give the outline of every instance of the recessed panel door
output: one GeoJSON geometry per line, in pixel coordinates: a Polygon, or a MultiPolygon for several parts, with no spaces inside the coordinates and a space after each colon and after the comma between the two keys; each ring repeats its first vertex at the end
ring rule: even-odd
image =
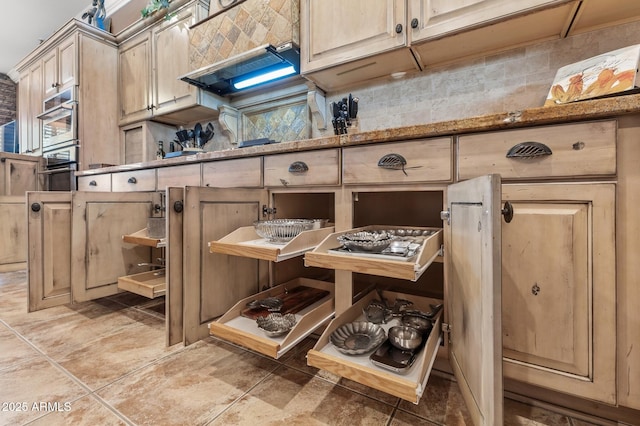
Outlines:
{"type": "Polygon", "coordinates": [[[444,222],[448,283],[445,289],[445,298],[450,329],[448,334],[450,362],[468,409],[476,425],[498,425],[503,423],[502,345],[501,334],[501,232],[500,175],[488,175],[449,186],[447,193],[448,218],[444,222]]]}

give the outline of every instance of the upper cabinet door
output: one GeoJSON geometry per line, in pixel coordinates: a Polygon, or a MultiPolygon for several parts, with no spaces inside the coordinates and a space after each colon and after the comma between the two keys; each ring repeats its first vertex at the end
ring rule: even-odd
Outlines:
{"type": "Polygon", "coordinates": [[[492,21],[545,6],[564,2],[556,0],[521,0],[517,1],[507,0],[409,0],[410,6],[408,14],[408,22],[411,28],[411,36],[414,41],[443,35],[449,33],[455,32],[486,24],[492,21]]]}
{"type": "Polygon", "coordinates": [[[451,365],[475,425],[498,425],[503,423],[502,343],[501,320],[501,196],[499,175],[488,175],[449,186],[447,193],[447,205],[450,219],[444,221],[446,258],[449,258],[447,293],[445,297],[450,328],[449,337],[449,356],[451,365]]]}
{"type": "Polygon", "coordinates": [[[120,45],[119,49],[118,76],[118,87],[120,103],[119,120],[136,121],[148,118],[152,115],[151,82],[151,37],[148,31],[120,45]]]}
{"type": "Polygon", "coordinates": [[[73,84],[75,80],[76,56],[76,46],[75,37],[72,36],[62,42],[44,57],[42,61],[44,73],[44,97],[46,98],[73,84]]]}
{"type": "Polygon", "coordinates": [[[301,68],[303,72],[325,68],[397,48],[406,44],[405,12],[406,12],[405,0],[302,0],[301,5],[301,39],[301,68]]]}
{"type": "Polygon", "coordinates": [[[189,9],[182,15],[154,29],[152,33],[153,39],[154,69],[155,74],[153,80],[153,105],[157,109],[153,114],[160,114],[164,112],[181,106],[185,101],[189,101],[192,96],[195,100],[196,92],[196,87],[178,79],[178,77],[190,71],[189,64],[189,26],[194,23],[193,9],[189,9]]]}

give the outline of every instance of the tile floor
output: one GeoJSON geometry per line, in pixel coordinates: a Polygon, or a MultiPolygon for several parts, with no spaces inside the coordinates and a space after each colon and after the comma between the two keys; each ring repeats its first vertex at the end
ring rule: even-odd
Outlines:
{"type": "MultiPolygon", "coordinates": [[[[307,366],[304,355],[315,342],[310,338],[279,360],[274,360],[213,338],[208,338],[190,346],[165,347],[163,300],[152,301],[129,293],[123,293],[91,302],[58,307],[27,314],[26,272],[0,273],[0,425],[274,425],[286,423],[292,425],[471,425],[456,383],[434,374],[420,404],[414,405],[385,394],[307,366]]],[[[589,424],[566,416],[505,399],[505,425],[585,425],[589,424]]]]}

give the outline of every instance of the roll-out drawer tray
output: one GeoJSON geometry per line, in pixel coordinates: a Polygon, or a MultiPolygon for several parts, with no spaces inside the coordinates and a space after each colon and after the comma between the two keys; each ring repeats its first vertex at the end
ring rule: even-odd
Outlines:
{"type": "Polygon", "coordinates": [[[327,282],[303,278],[298,278],[241,300],[216,321],[209,324],[210,334],[222,339],[255,351],[275,359],[279,358],[318,328],[329,321],[335,314],[334,293],[334,284],[327,282]],[[289,332],[283,336],[273,337],[268,336],[258,327],[255,319],[243,316],[249,302],[268,297],[275,297],[282,294],[285,290],[289,291],[301,286],[326,291],[326,295],[300,310],[294,313],[297,322],[289,332]]]}
{"type": "Polygon", "coordinates": [[[219,240],[209,242],[210,252],[252,258],[277,262],[289,259],[303,254],[311,250],[327,236],[334,231],[334,227],[328,227],[306,231],[302,232],[288,242],[280,244],[276,243],[272,243],[258,235],[253,226],[245,226],[237,229],[219,240]]]}
{"type": "Polygon", "coordinates": [[[416,281],[424,272],[440,255],[443,242],[442,228],[434,228],[405,226],[374,225],[330,234],[313,250],[305,254],[305,266],[310,266],[349,271],[401,279],[416,281]],[[338,241],[338,237],[347,233],[352,233],[361,231],[388,230],[394,229],[409,229],[431,231],[434,232],[424,239],[415,256],[408,259],[396,260],[389,256],[357,252],[346,252],[337,250],[341,245],[338,241]]]}
{"type": "MultiPolygon", "coordinates": [[[[414,363],[407,370],[401,374],[376,365],[370,359],[372,351],[362,355],[347,355],[339,352],[331,342],[330,337],[333,332],[341,326],[356,321],[365,321],[363,310],[370,302],[379,296],[374,290],[354,304],[342,314],[331,321],[314,347],[307,354],[307,362],[309,366],[318,368],[414,403],[418,403],[423,393],[442,339],[442,309],[436,314],[432,330],[424,346],[416,356],[414,363]]],[[[382,294],[387,300],[404,299],[414,302],[410,309],[418,309],[424,312],[431,312],[430,304],[441,304],[441,300],[387,291],[382,294]]],[[[380,324],[386,332],[392,325],[400,325],[399,319],[394,319],[386,324],[380,324]]]]}
{"type": "Polygon", "coordinates": [[[118,277],[117,285],[118,289],[127,291],[152,299],[166,294],[166,280],[165,269],[157,269],[159,270],[148,271],[141,273],[118,277]]]}

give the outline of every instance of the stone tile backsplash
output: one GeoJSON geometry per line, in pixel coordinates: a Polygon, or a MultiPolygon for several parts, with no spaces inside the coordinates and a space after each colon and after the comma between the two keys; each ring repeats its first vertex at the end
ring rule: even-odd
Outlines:
{"type": "MultiPolygon", "coordinates": [[[[351,88],[345,92],[327,93],[326,102],[338,101],[350,93],[360,99],[359,110],[359,131],[369,131],[401,126],[407,126],[538,107],[542,106],[555,76],[557,69],[565,65],[620,48],[640,43],[640,22],[634,22],[561,39],[544,42],[470,60],[466,60],[416,73],[399,80],[387,79],[351,88]]],[[[325,130],[318,130],[315,124],[311,126],[313,138],[334,134],[330,126],[325,130]]]]}

